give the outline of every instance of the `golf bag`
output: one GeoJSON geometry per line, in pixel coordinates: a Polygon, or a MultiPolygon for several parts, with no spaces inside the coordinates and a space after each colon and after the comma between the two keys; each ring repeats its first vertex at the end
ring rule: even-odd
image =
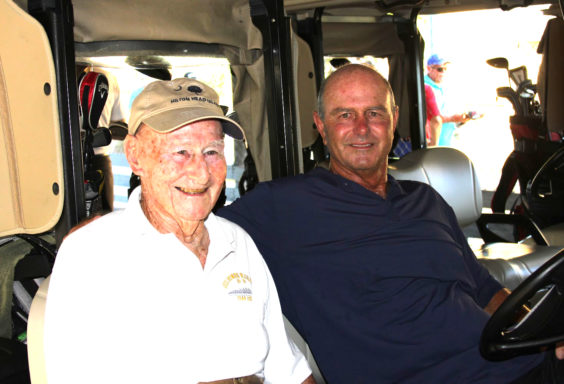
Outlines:
{"type": "Polygon", "coordinates": [[[82,142],[86,208],[86,214],[88,218],[95,213],[107,208],[107,204],[103,204],[103,196],[102,191],[104,187],[105,175],[102,167],[98,165],[95,157],[94,148],[108,145],[111,141],[111,134],[108,128],[98,128],[98,123],[108,97],[109,87],[108,80],[105,75],[95,72],[88,72],[83,74],[79,82],[79,92],[80,106],[82,121],[81,132],[83,136],[82,142]]]}

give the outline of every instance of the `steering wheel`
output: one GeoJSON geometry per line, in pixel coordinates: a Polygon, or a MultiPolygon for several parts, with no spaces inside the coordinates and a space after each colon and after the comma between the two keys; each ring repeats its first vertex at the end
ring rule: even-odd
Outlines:
{"type": "Polygon", "coordinates": [[[564,340],[564,248],[540,267],[513,291],[490,318],[482,333],[480,343],[480,352],[485,359],[492,361],[499,361],[509,359],[518,355],[543,351],[548,347],[553,347],[556,343],[564,340]],[[531,311],[521,319],[516,320],[517,314],[521,311],[522,305],[530,303],[534,303],[531,311]]]}
{"type": "Polygon", "coordinates": [[[534,177],[527,183],[526,190],[527,199],[531,201],[535,200],[549,200],[554,209],[562,209],[562,199],[564,192],[564,184],[562,180],[564,179],[564,146],[561,146],[558,150],[553,153],[545,162],[536,173],[534,177]]]}

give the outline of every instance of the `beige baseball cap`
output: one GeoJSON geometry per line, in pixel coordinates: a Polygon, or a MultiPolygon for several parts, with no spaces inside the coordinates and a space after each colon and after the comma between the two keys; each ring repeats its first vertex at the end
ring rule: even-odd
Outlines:
{"type": "Polygon", "coordinates": [[[214,119],[219,120],[225,133],[233,138],[241,140],[245,139],[244,131],[238,123],[224,115],[222,108],[218,105],[219,99],[217,94],[212,88],[197,80],[188,78],[178,78],[170,81],[156,81],[148,84],[140,94],[133,100],[128,127],[128,133],[134,135],[141,123],[145,123],[155,131],[164,133],[173,131],[188,124],[207,119],[214,119]]]}

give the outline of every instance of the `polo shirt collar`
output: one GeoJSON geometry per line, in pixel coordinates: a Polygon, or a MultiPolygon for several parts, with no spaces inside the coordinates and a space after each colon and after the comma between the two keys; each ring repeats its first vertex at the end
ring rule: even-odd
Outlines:
{"type": "Polygon", "coordinates": [[[387,189],[387,193],[388,197],[393,198],[393,197],[406,195],[407,193],[400,183],[394,177],[389,174],[388,173],[387,189]]]}
{"type": "Polygon", "coordinates": [[[125,213],[130,216],[129,222],[132,226],[131,231],[139,233],[143,235],[153,235],[157,234],[162,235],[161,233],[157,231],[149,221],[145,215],[141,207],[140,201],[141,195],[141,186],[137,186],[131,193],[127,205],[125,209],[125,213]]]}
{"type": "Polygon", "coordinates": [[[210,238],[210,245],[208,250],[208,254],[205,267],[206,270],[212,268],[225,258],[230,254],[236,251],[236,241],[232,230],[228,226],[224,225],[220,222],[220,219],[211,212],[205,222],[205,225],[208,231],[210,238]]]}
{"type": "MultiPolygon", "coordinates": [[[[218,218],[211,212],[204,223],[208,231],[210,238],[210,245],[208,251],[208,256],[206,262],[205,269],[211,268],[223,259],[236,250],[236,241],[233,232],[228,230],[228,228],[220,223],[218,218]]],[[[153,236],[160,238],[172,237],[180,244],[184,246],[176,237],[173,233],[162,234],[149,222],[142,209],[140,204],[141,190],[141,186],[138,186],[132,191],[125,209],[127,214],[131,216],[130,222],[132,226],[130,230],[143,235],[153,236]]]]}
{"type": "MultiPolygon", "coordinates": [[[[362,188],[362,190],[377,195],[373,192],[368,190],[359,184],[344,177],[340,175],[336,174],[325,168],[318,167],[312,171],[329,182],[333,184],[341,186],[344,190],[354,191],[355,189],[362,188]]],[[[406,193],[399,182],[392,176],[388,173],[387,188],[387,198],[393,198],[396,196],[405,195],[406,193]]]]}

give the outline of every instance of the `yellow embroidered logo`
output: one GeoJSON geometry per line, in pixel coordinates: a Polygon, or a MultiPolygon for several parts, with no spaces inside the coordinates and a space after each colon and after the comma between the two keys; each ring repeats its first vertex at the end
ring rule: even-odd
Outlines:
{"type": "Polygon", "coordinates": [[[232,296],[236,296],[238,300],[243,301],[252,301],[252,279],[247,274],[241,273],[232,273],[226,277],[223,283],[224,288],[229,289],[228,294],[232,296]]]}

